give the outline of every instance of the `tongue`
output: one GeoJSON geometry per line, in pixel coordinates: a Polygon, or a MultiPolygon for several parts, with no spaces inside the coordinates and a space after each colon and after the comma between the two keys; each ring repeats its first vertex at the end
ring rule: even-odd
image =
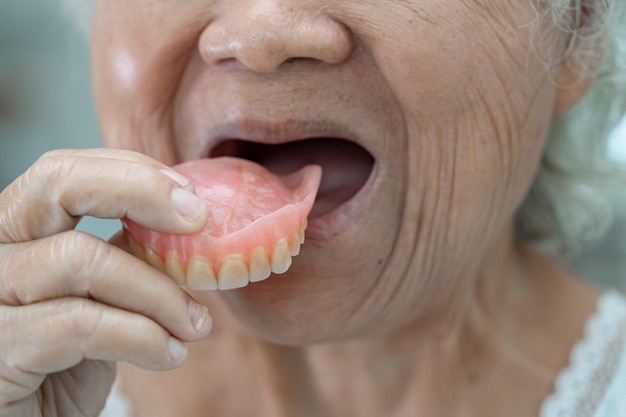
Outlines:
{"type": "Polygon", "coordinates": [[[295,171],[299,168],[310,164],[322,166],[324,172],[310,217],[314,218],[319,217],[333,210],[351,198],[361,189],[368,179],[372,171],[374,162],[373,158],[364,148],[350,141],[330,138],[319,138],[291,142],[281,145],[266,145],[237,140],[232,140],[222,143],[213,151],[212,156],[240,156],[246,159],[254,161],[265,167],[274,174],[281,175],[295,171]]]}

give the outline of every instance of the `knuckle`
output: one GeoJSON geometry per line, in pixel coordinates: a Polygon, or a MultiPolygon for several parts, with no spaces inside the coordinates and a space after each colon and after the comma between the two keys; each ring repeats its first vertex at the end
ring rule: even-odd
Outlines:
{"type": "Polygon", "coordinates": [[[33,165],[29,171],[40,172],[46,174],[56,171],[61,166],[60,161],[62,159],[62,155],[60,151],[56,150],[51,150],[53,151],[48,151],[41,155],[37,161],[33,165]]]}
{"type": "Polygon", "coordinates": [[[57,156],[61,153],[59,150],[49,150],[45,152],[39,157],[38,161],[41,162],[51,158],[55,158],[57,156]]]}
{"type": "Polygon", "coordinates": [[[71,178],[71,172],[75,169],[78,160],[76,155],[72,154],[70,150],[52,150],[44,153],[31,167],[26,173],[23,179],[37,183],[41,183],[46,191],[54,193],[57,187],[49,187],[56,182],[62,184],[67,178],[71,178]]]}
{"type": "Polygon", "coordinates": [[[103,312],[101,308],[97,308],[97,304],[88,299],[82,299],[78,298],[71,301],[64,310],[63,317],[64,335],[80,341],[89,340],[100,326],[103,319],[103,312]]]}
{"type": "MultiPolygon", "coordinates": [[[[72,230],[57,235],[52,250],[62,255],[69,254],[77,254],[81,255],[85,253],[93,253],[96,243],[92,240],[97,239],[86,233],[78,231],[72,230]]],[[[80,258],[75,256],[61,256],[65,260],[80,258]]]]}
{"type": "Polygon", "coordinates": [[[58,150],[50,150],[45,152],[38,158],[38,159],[35,164],[35,165],[45,163],[51,159],[53,159],[60,154],[58,150]]]}
{"type": "Polygon", "coordinates": [[[18,179],[17,188],[21,190],[30,192],[32,199],[39,198],[44,190],[48,193],[53,192],[54,188],[50,186],[55,179],[60,178],[66,178],[59,172],[63,165],[59,155],[56,151],[49,151],[44,154],[18,179]]]}
{"type": "Polygon", "coordinates": [[[111,257],[113,248],[101,239],[84,232],[72,230],[61,234],[60,235],[51,251],[66,262],[71,273],[79,277],[89,277],[93,272],[95,268],[101,268],[103,264],[106,264],[111,257]]]}
{"type": "Polygon", "coordinates": [[[59,196],[66,184],[67,175],[75,163],[74,159],[70,158],[61,151],[47,151],[33,165],[0,194],[0,242],[19,242],[36,239],[51,234],[57,229],[68,227],[75,219],[64,220],[65,213],[58,206],[59,196]]]}

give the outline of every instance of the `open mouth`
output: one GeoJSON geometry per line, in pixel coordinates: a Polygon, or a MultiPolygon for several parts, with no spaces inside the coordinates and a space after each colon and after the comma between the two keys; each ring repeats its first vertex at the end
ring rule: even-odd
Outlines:
{"type": "Polygon", "coordinates": [[[288,141],[272,145],[244,139],[221,139],[208,153],[208,158],[190,161],[173,167],[194,182],[197,196],[205,200],[212,213],[203,231],[192,235],[171,235],[158,233],[144,228],[129,219],[124,221],[132,253],[166,273],[178,283],[194,290],[232,289],[244,287],[250,282],[262,281],[273,274],[282,274],[290,268],[293,257],[298,255],[308,223],[307,237],[312,235],[322,240],[353,221],[351,214],[354,208],[360,205],[358,195],[374,172],[375,160],[367,150],[350,140],[328,137],[315,137],[288,141]]]}
{"type": "Polygon", "coordinates": [[[236,157],[249,160],[263,166],[271,172],[277,175],[285,175],[296,171],[307,165],[319,165],[322,169],[322,179],[309,219],[315,219],[321,217],[333,211],[354,197],[364,186],[372,174],[375,162],[373,156],[364,148],[349,140],[334,138],[311,138],[275,145],[271,145],[239,139],[229,139],[222,141],[210,151],[209,157],[220,157],[225,156],[236,157]]]}

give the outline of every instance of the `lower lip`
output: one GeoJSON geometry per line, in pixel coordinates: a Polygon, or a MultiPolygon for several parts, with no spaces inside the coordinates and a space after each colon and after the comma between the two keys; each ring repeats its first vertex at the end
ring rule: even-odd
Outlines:
{"type": "Polygon", "coordinates": [[[367,202],[372,197],[374,185],[378,176],[378,166],[375,162],[370,175],[363,187],[349,200],[342,204],[334,210],[319,217],[313,218],[309,218],[306,232],[306,240],[313,242],[324,242],[329,240],[344,232],[351,226],[358,224],[358,219],[361,214],[367,207],[367,202]]]}

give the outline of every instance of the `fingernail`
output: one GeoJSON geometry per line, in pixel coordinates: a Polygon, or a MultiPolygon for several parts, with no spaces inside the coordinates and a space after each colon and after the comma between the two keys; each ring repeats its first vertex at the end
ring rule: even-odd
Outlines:
{"type": "Polygon", "coordinates": [[[192,324],[194,328],[197,332],[201,333],[205,331],[212,326],[211,319],[209,315],[208,308],[195,302],[196,301],[191,300],[189,304],[189,314],[192,324]]]}
{"type": "Polygon", "coordinates": [[[191,181],[187,178],[181,174],[171,169],[160,169],[159,171],[166,176],[174,181],[181,186],[184,187],[190,183],[191,181]]]}
{"type": "Polygon", "coordinates": [[[183,343],[176,339],[170,336],[169,340],[168,345],[170,356],[172,360],[175,364],[181,364],[187,357],[188,353],[188,349],[183,343]]]}
{"type": "Polygon", "coordinates": [[[184,217],[192,221],[200,218],[206,209],[206,205],[204,201],[191,192],[185,189],[175,188],[172,191],[172,200],[176,210],[184,217]]]}

